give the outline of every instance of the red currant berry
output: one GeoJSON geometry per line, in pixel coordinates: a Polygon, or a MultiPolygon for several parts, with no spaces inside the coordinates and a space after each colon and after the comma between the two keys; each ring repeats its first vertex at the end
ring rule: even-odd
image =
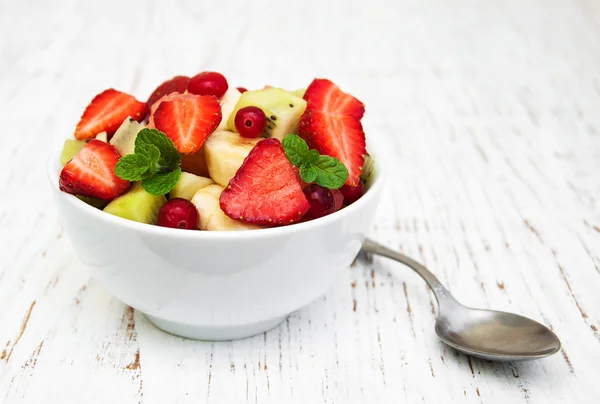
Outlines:
{"type": "Polygon", "coordinates": [[[354,202],[360,198],[364,193],[364,188],[363,183],[359,181],[356,186],[349,186],[346,184],[341,187],[340,190],[344,197],[344,203],[348,205],[354,202]]]}
{"type": "Polygon", "coordinates": [[[182,198],[173,198],[166,202],[159,210],[157,224],[160,226],[173,228],[188,229],[193,230],[198,228],[198,212],[194,204],[187,200],[182,198]]]}
{"type": "Polygon", "coordinates": [[[334,212],[335,206],[335,201],[332,192],[328,189],[315,184],[312,184],[304,189],[304,193],[310,205],[309,209],[305,216],[310,219],[314,219],[325,216],[334,212]]]}
{"type": "Polygon", "coordinates": [[[237,90],[241,93],[243,93],[249,90],[245,89],[247,88],[241,87],[237,87],[237,90]]]}
{"type": "Polygon", "coordinates": [[[190,93],[198,95],[212,95],[220,99],[224,95],[228,88],[228,84],[226,79],[222,74],[215,72],[201,72],[190,79],[186,90],[190,93]]]}
{"type": "Polygon", "coordinates": [[[267,123],[267,119],[265,113],[259,108],[255,106],[248,106],[237,111],[234,121],[236,129],[241,136],[249,138],[257,138],[265,130],[267,123]]]}
{"type": "Polygon", "coordinates": [[[330,190],[334,198],[334,211],[337,211],[341,209],[343,205],[344,199],[344,197],[340,190],[336,190],[332,189],[333,190],[330,190]]]}

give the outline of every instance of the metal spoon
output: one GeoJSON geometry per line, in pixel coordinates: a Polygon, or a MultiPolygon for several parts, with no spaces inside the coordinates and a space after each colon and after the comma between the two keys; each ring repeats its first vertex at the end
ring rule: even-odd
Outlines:
{"type": "Polygon", "coordinates": [[[384,256],[404,264],[411,268],[424,279],[433,291],[438,303],[439,312],[435,327],[436,334],[445,343],[466,354],[490,360],[506,361],[538,359],[554,354],[560,350],[561,344],[557,336],[547,327],[531,319],[515,314],[504,312],[469,308],[460,304],[429,270],[419,263],[402,254],[387,248],[367,238],[362,247],[363,252],[384,256]]]}

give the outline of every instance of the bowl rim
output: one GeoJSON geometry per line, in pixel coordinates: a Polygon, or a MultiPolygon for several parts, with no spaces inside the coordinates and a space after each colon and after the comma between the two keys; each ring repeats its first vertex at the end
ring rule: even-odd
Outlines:
{"type": "Polygon", "coordinates": [[[146,234],[163,235],[172,238],[206,240],[228,240],[278,236],[298,232],[316,230],[351,215],[356,211],[362,209],[371,199],[379,197],[383,186],[385,171],[385,164],[382,160],[382,153],[378,152],[373,153],[369,144],[369,154],[373,156],[375,164],[374,177],[369,187],[361,198],[345,208],[324,217],[290,225],[248,230],[218,231],[191,231],[146,224],[108,214],[90,205],[79,199],[74,195],[59,190],[59,177],[61,169],[59,158],[61,149],[67,139],[61,138],[58,146],[53,147],[47,162],[47,172],[50,185],[54,191],[69,204],[69,209],[77,209],[82,213],[93,217],[108,224],[146,234]]]}

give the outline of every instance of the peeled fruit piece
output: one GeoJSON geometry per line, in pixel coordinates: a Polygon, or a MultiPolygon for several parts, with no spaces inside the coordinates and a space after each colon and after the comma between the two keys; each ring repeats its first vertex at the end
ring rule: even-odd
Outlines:
{"type": "Polygon", "coordinates": [[[133,185],[130,191],[122,195],[111,202],[104,208],[105,212],[127,219],[143,223],[152,224],[156,224],[158,213],[161,207],[166,201],[165,195],[153,195],[145,191],[139,182],[133,185]]]}
{"type": "Polygon", "coordinates": [[[229,116],[230,116],[242,94],[238,89],[234,88],[229,88],[221,99],[220,102],[221,105],[222,119],[217,129],[218,130],[226,130],[227,128],[229,116]]]}
{"type": "Polygon", "coordinates": [[[144,128],[143,124],[138,123],[135,119],[129,117],[123,121],[123,122],[110,140],[110,144],[114,146],[117,149],[121,156],[134,153],[135,140],[139,132],[144,128]]]}
{"type": "Polygon", "coordinates": [[[207,140],[204,145],[206,162],[210,176],[215,182],[225,187],[234,176],[246,157],[252,149],[261,139],[244,138],[237,133],[226,131],[215,131],[207,140]]]}
{"type": "Polygon", "coordinates": [[[81,200],[87,204],[92,206],[98,209],[104,209],[104,208],[109,202],[104,200],[78,195],[76,197],[81,200]]]}
{"type": "Polygon", "coordinates": [[[301,88],[303,89],[299,89],[291,91],[290,91],[292,94],[298,97],[303,98],[304,95],[306,91],[306,88],[301,88]]]}
{"type": "Polygon", "coordinates": [[[195,193],[191,201],[197,208],[199,216],[199,228],[203,230],[222,231],[249,230],[262,228],[259,226],[248,224],[234,220],[229,217],[221,210],[219,200],[224,187],[217,184],[213,184],[201,189],[195,193]]]}
{"type": "Polygon", "coordinates": [[[215,183],[212,179],[200,176],[195,175],[187,172],[182,172],[180,176],[178,181],[175,186],[169,193],[169,198],[182,198],[190,201],[196,192],[201,189],[215,183]]]}
{"type": "Polygon", "coordinates": [[[74,157],[76,156],[86,143],[85,141],[68,139],[64,143],[63,149],[60,156],[60,162],[63,167],[74,157]]]}
{"type": "Polygon", "coordinates": [[[361,181],[367,188],[371,183],[375,173],[375,163],[373,158],[368,154],[365,157],[365,161],[360,178],[361,181]]]}
{"type": "Polygon", "coordinates": [[[264,88],[266,89],[243,92],[228,120],[228,129],[232,131],[236,131],[235,124],[235,117],[239,109],[249,106],[257,106],[263,110],[267,118],[267,126],[263,134],[266,137],[276,138],[282,140],[285,135],[291,133],[297,133],[299,120],[301,116],[304,112],[307,104],[305,100],[289,92],[279,88],[264,88]]]}
{"type": "Polygon", "coordinates": [[[108,142],[108,136],[106,131],[105,131],[96,135],[95,139],[106,143],[108,142]]]}
{"type": "Polygon", "coordinates": [[[206,162],[204,144],[196,153],[189,155],[181,155],[181,168],[183,171],[191,173],[200,176],[208,177],[209,175],[208,168],[206,162]]]}

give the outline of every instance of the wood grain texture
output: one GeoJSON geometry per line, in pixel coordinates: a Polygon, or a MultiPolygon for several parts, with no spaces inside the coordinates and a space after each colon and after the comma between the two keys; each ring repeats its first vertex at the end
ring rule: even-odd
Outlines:
{"type": "Polygon", "coordinates": [[[592,403],[600,400],[600,138],[600,3],[592,0],[545,0],[451,1],[417,0],[302,2],[92,1],[59,0],[53,2],[0,0],[0,114],[2,125],[0,163],[0,402],[13,403],[369,403],[423,402],[428,403],[592,403]],[[257,88],[267,84],[299,89],[315,77],[329,77],[365,102],[368,111],[363,123],[373,144],[383,150],[390,175],[384,197],[370,236],[423,262],[466,304],[514,311],[539,320],[556,330],[565,347],[559,355],[535,362],[496,364],[466,357],[442,345],[434,336],[435,300],[423,282],[409,270],[381,259],[355,263],[327,294],[266,334],[240,341],[213,343],[186,340],[157,331],[144,317],[112,297],[88,275],[60,225],[46,186],[45,162],[53,145],[70,135],[86,103],[103,88],[114,87],[144,99],[163,78],[210,69],[223,72],[233,85],[257,88]]]}

